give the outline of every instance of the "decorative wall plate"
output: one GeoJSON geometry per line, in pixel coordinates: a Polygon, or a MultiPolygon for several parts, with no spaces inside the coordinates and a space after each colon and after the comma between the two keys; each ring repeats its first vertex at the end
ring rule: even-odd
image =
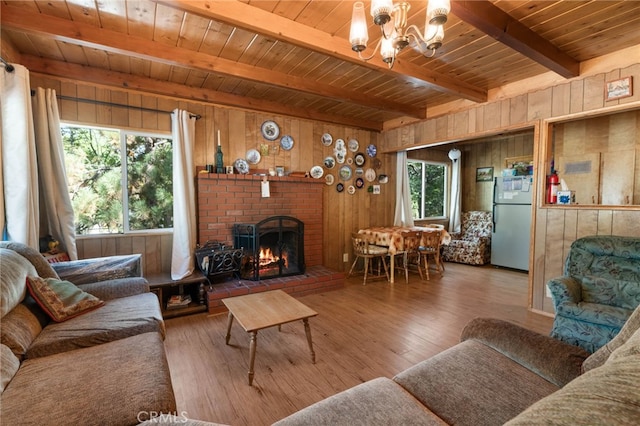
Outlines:
{"type": "Polygon", "coordinates": [[[324,160],[324,166],[328,169],[332,169],[335,165],[335,160],[333,156],[326,156],[324,160]]]}
{"type": "Polygon", "coordinates": [[[268,140],[273,141],[277,139],[280,133],[279,126],[274,121],[268,120],[263,122],[261,126],[261,131],[264,138],[268,140]]]}
{"type": "Polygon", "coordinates": [[[251,149],[247,151],[246,155],[246,159],[249,164],[253,164],[254,165],[260,162],[261,158],[261,155],[258,150],[254,149],[251,149]]]}
{"type": "Polygon", "coordinates": [[[327,174],[325,177],[325,183],[328,185],[332,185],[334,182],[334,176],[331,174],[327,174]]]}
{"type": "Polygon", "coordinates": [[[344,185],[342,183],[338,183],[336,187],[337,192],[343,192],[344,188],[344,185]]]}
{"type": "Polygon", "coordinates": [[[352,174],[352,170],[350,166],[346,165],[340,168],[339,174],[341,179],[346,181],[347,180],[351,179],[352,174]]]}
{"type": "Polygon", "coordinates": [[[324,173],[324,170],[319,166],[313,166],[310,171],[311,176],[316,179],[318,179],[322,177],[324,173]]]}
{"type": "Polygon", "coordinates": [[[357,178],[355,182],[357,188],[359,188],[359,189],[364,187],[364,180],[361,178],[357,178]]]}
{"type": "Polygon", "coordinates": [[[359,142],[355,139],[351,139],[348,143],[348,148],[351,152],[355,152],[358,151],[359,147],[359,142]]]}
{"type": "Polygon", "coordinates": [[[348,193],[352,195],[355,194],[356,190],[356,188],[352,185],[350,185],[347,190],[348,193]]]}
{"type": "Polygon", "coordinates": [[[374,158],[373,161],[373,168],[377,170],[378,169],[382,166],[382,163],[380,159],[378,158],[374,158]]]}
{"type": "Polygon", "coordinates": [[[249,166],[246,160],[238,158],[234,163],[234,166],[238,172],[238,173],[242,174],[246,174],[249,173],[249,166]]]}
{"type": "Polygon", "coordinates": [[[346,154],[340,151],[339,151],[335,153],[337,163],[342,164],[344,163],[346,158],[345,156],[346,154]]]}
{"type": "Polygon", "coordinates": [[[329,133],[324,133],[321,139],[323,145],[328,146],[329,146],[332,144],[333,140],[332,135],[329,133]]]}
{"type": "Polygon", "coordinates": [[[356,165],[359,166],[360,166],[364,165],[365,161],[365,155],[362,153],[357,153],[355,156],[354,160],[356,165]]]}
{"type": "Polygon", "coordinates": [[[377,153],[377,149],[375,145],[371,144],[367,147],[366,151],[369,156],[373,158],[374,157],[375,157],[377,153]]]}
{"type": "Polygon", "coordinates": [[[388,176],[384,174],[382,174],[378,176],[378,181],[382,184],[386,184],[388,181],[388,176]]]}
{"type": "Polygon", "coordinates": [[[286,135],[281,138],[280,144],[282,148],[283,149],[287,151],[292,149],[294,144],[293,138],[289,135],[286,135]]]}
{"type": "Polygon", "coordinates": [[[367,181],[372,182],[376,179],[376,173],[374,169],[370,168],[365,171],[365,179],[366,177],[367,181]]]}

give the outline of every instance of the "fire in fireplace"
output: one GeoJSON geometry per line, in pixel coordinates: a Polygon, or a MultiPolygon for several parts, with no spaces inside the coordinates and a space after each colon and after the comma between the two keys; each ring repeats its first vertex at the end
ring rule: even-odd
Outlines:
{"type": "Polygon", "coordinates": [[[244,252],[245,262],[241,271],[242,278],[255,280],[301,274],[305,273],[304,250],[304,223],[297,219],[289,216],[274,216],[253,224],[242,223],[233,225],[234,248],[242,248],[244,252]]]}

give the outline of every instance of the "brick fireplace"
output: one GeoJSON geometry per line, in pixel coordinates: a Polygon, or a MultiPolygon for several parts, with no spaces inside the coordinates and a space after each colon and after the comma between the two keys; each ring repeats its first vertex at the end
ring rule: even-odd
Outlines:
{"type": "Polygon", "coordinates": [[[233,245],[233,224],[256,223],[272,216],[292,216],[304,223],[304,251],[306,270],[304,275],[259,281],[235,280],[214,286],[208,297],[210,313],[222,312],[223,308],[219,299],[226,297],[278,288],[283,288],[292,295],[318,292],[343,286],[344,274],[328,270],[322,266],[323,228],[323,196],[324,180],[301,177],[269,177],[270,197],[264,199],[261,195],[261,182],[264,177],[255,175],[199,173],[197,180],[198,206],[198,241],[201,245],[210,240],[233,245]]]}

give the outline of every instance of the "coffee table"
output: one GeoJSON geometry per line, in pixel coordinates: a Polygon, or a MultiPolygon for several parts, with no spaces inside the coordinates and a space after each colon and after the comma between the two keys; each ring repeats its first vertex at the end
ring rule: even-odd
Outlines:
{"type": "Polygon", "coordinates": [[[248,376],[248,382],[251,387],[254,377],[254,366],[258,331],[269,327],[278,326],[279,330],[282,324],[302,320],[310,351],[312,361],[315,365],[315,353],[313,349],[309,318],[317,315],[317,313],[282,290],[270,291],[234,297],[221,300],[229,310],[226,339],[226,344],[229,344],[232,323],[235,317],[245,331],[250,334],[250,356],[248,376]]]}

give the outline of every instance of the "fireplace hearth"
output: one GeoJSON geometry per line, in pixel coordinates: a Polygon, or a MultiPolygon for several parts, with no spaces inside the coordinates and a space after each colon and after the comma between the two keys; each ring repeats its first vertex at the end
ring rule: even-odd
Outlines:
{"type": "Polygon", "coordinates": [[[239,223],[233,225],[234,249],[244,249],[244,261],[241,270],[241,278],[255,280],[304,274],[305,270],[304,251],[304,223],[296,218],[288,216],[273,216],[256,223],[239,223]]]}

